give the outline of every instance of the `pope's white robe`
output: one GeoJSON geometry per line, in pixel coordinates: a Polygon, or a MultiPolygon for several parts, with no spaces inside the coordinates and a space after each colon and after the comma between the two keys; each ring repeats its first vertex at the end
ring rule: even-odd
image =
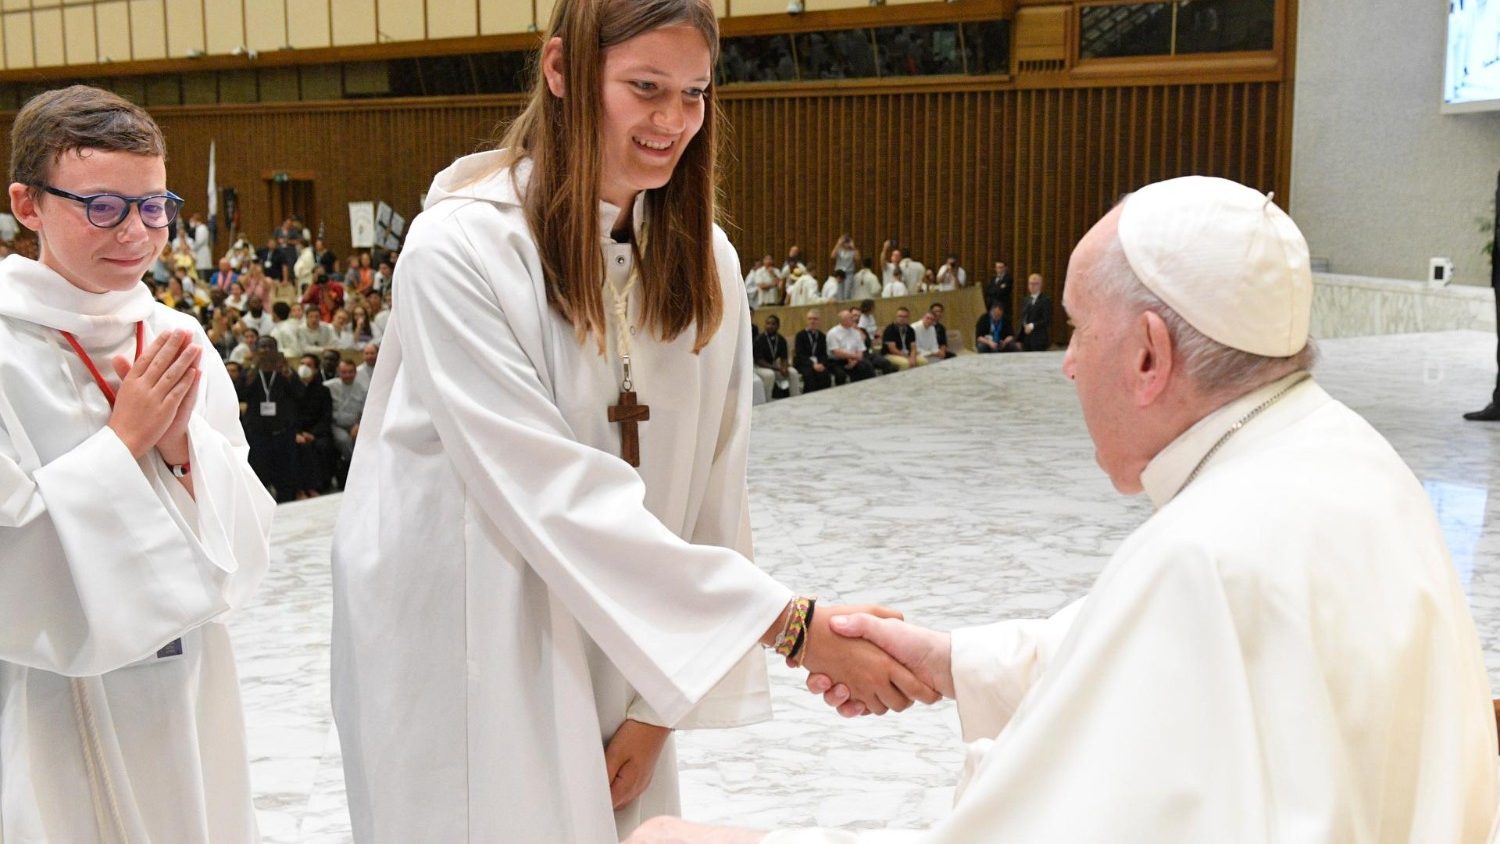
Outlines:
{"type": "MultiPolygon", "coordinates": [[[[747,560],[751,550],[745,475],[752,374],[749,319],[733,249],[720,231],[714,236],[725,306],[723,324],[701,353],[693,355],[694,328],[665,344],[643,329],[634,335],[634,385],[651,418],[640,426],[640,470],[619,459],[620,428],[606,414],[618,399],[621,371],[612,327],[605,356],[547,305],[538,253],[512,181],[493,152],[463,158],[438,176],[403,248],[393,313],[369,395],[334,543],[334,711],[340,733],[355,837],[362,842],[612,842],[643,818],[677,809],[675,759],[669,744],[647,793],[618,816],[611,812],[603,753],[605,741],[626,717],[679,728],[743,724],[769,717],[768,683],[757,641],[791,595],[747,560]]],[[[623,283],[631,267],[632,247],[605,239],[602,243],[609,277],[623,283]]],[[[608,231],[618,209],[603,206],[600,231],[608,231]]],[[[644,195],[632,219],[642,221],[644,195]]]]}
{"type": "Polygon", "coordinates": [[[266,569],[273,502],[248,466],[234,388],[203,331],[191,317],[154,303],[143,285],[126,292],[87,294],[35,261],[13,255],[0,262],[0,840],[7,842],[246,842],[258,840],[251,801],[239,690],[224,613],[246,601],[266,569]],[[72,331],[114,388],[119,386],[109,360],[133,355],[138,320],[144,320],[146,343],[168,329],[190,329],[204,352],[199,396],[189,431],[196,502],[170,474],[154,449],[137,461],[106,424],[112,412],[106,399],[58,329],[72,331]],[[157,650],[180,637],[182,656],[156,659],[157,650]]]}
{"type": "Polygon", "coordinates": [[[1485,842],[1495,809],[1496,733],[1481,649],[1433,510],[1416,478],[1378,432],[1312,382],[1302,384],[1234,434],[1185,488],[1191,470],[1232,424],[1279,389],[1285,380],[1227,405],[1186,432],[1151,462],[1142,480],[1158,510],[1111,558],[1088,597],[1043,620],[1009,622],[954,632],[952,657],[960,719],[970,748],[967,779],[950,817],[927,832],[782,831],[765,843],[914,841],[929,842],[1412,842],[1485,842]]]}

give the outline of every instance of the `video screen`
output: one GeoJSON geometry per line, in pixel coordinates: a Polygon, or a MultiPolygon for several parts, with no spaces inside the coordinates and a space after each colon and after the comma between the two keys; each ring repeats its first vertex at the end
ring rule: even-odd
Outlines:
{"type": "Polygon", "coordinates": [[[1443,111],[1500,110],[1500,0],[1449,0],[1448,38],[1443,111]]]}

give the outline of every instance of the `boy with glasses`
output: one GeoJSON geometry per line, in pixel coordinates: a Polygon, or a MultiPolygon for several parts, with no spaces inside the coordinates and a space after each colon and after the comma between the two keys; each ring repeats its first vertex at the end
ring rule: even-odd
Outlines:
{"type": "Polygon", "coordinates": [[[234,387],[197,321],[156,303],[140,280],[164,245],[182,201],[166,188],[164,139],[147,113],[107,91],[75,86],[38,95],[27,103],[13,122],[10,199],[17,220],[40,237],[39,259],[9,256],[0,265],[0,566],[0,840],[238,842],[259,840],[251,802],[239,692],[227,630],[219,619],[250,596],[267,566],[271,501],[248,466],[234,387]]]}

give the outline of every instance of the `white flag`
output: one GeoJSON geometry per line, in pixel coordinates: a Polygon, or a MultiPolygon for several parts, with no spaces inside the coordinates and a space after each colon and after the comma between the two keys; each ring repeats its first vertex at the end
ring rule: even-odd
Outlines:
{"type": "Polygon", "coordinates": [[[216,158],[216,143],[211,139],[209,155],[207,183],[207,209],[211,227],[217,212],[216,158]]]}

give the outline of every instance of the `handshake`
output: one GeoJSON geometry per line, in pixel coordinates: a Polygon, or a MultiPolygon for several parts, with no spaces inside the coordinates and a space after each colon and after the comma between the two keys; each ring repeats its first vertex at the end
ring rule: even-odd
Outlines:
{"type": "Polygon", "coordinates": [[[795,660],[789,657],[788,666],[808,669],[807,689],[820,695],[844,717],[904,711],[914,700],[931,705],[944,697],[954,697],[950,635],[906,623],[898,612],[871,606],[816,606],[808,622],[805,644],[795,660]]]}

